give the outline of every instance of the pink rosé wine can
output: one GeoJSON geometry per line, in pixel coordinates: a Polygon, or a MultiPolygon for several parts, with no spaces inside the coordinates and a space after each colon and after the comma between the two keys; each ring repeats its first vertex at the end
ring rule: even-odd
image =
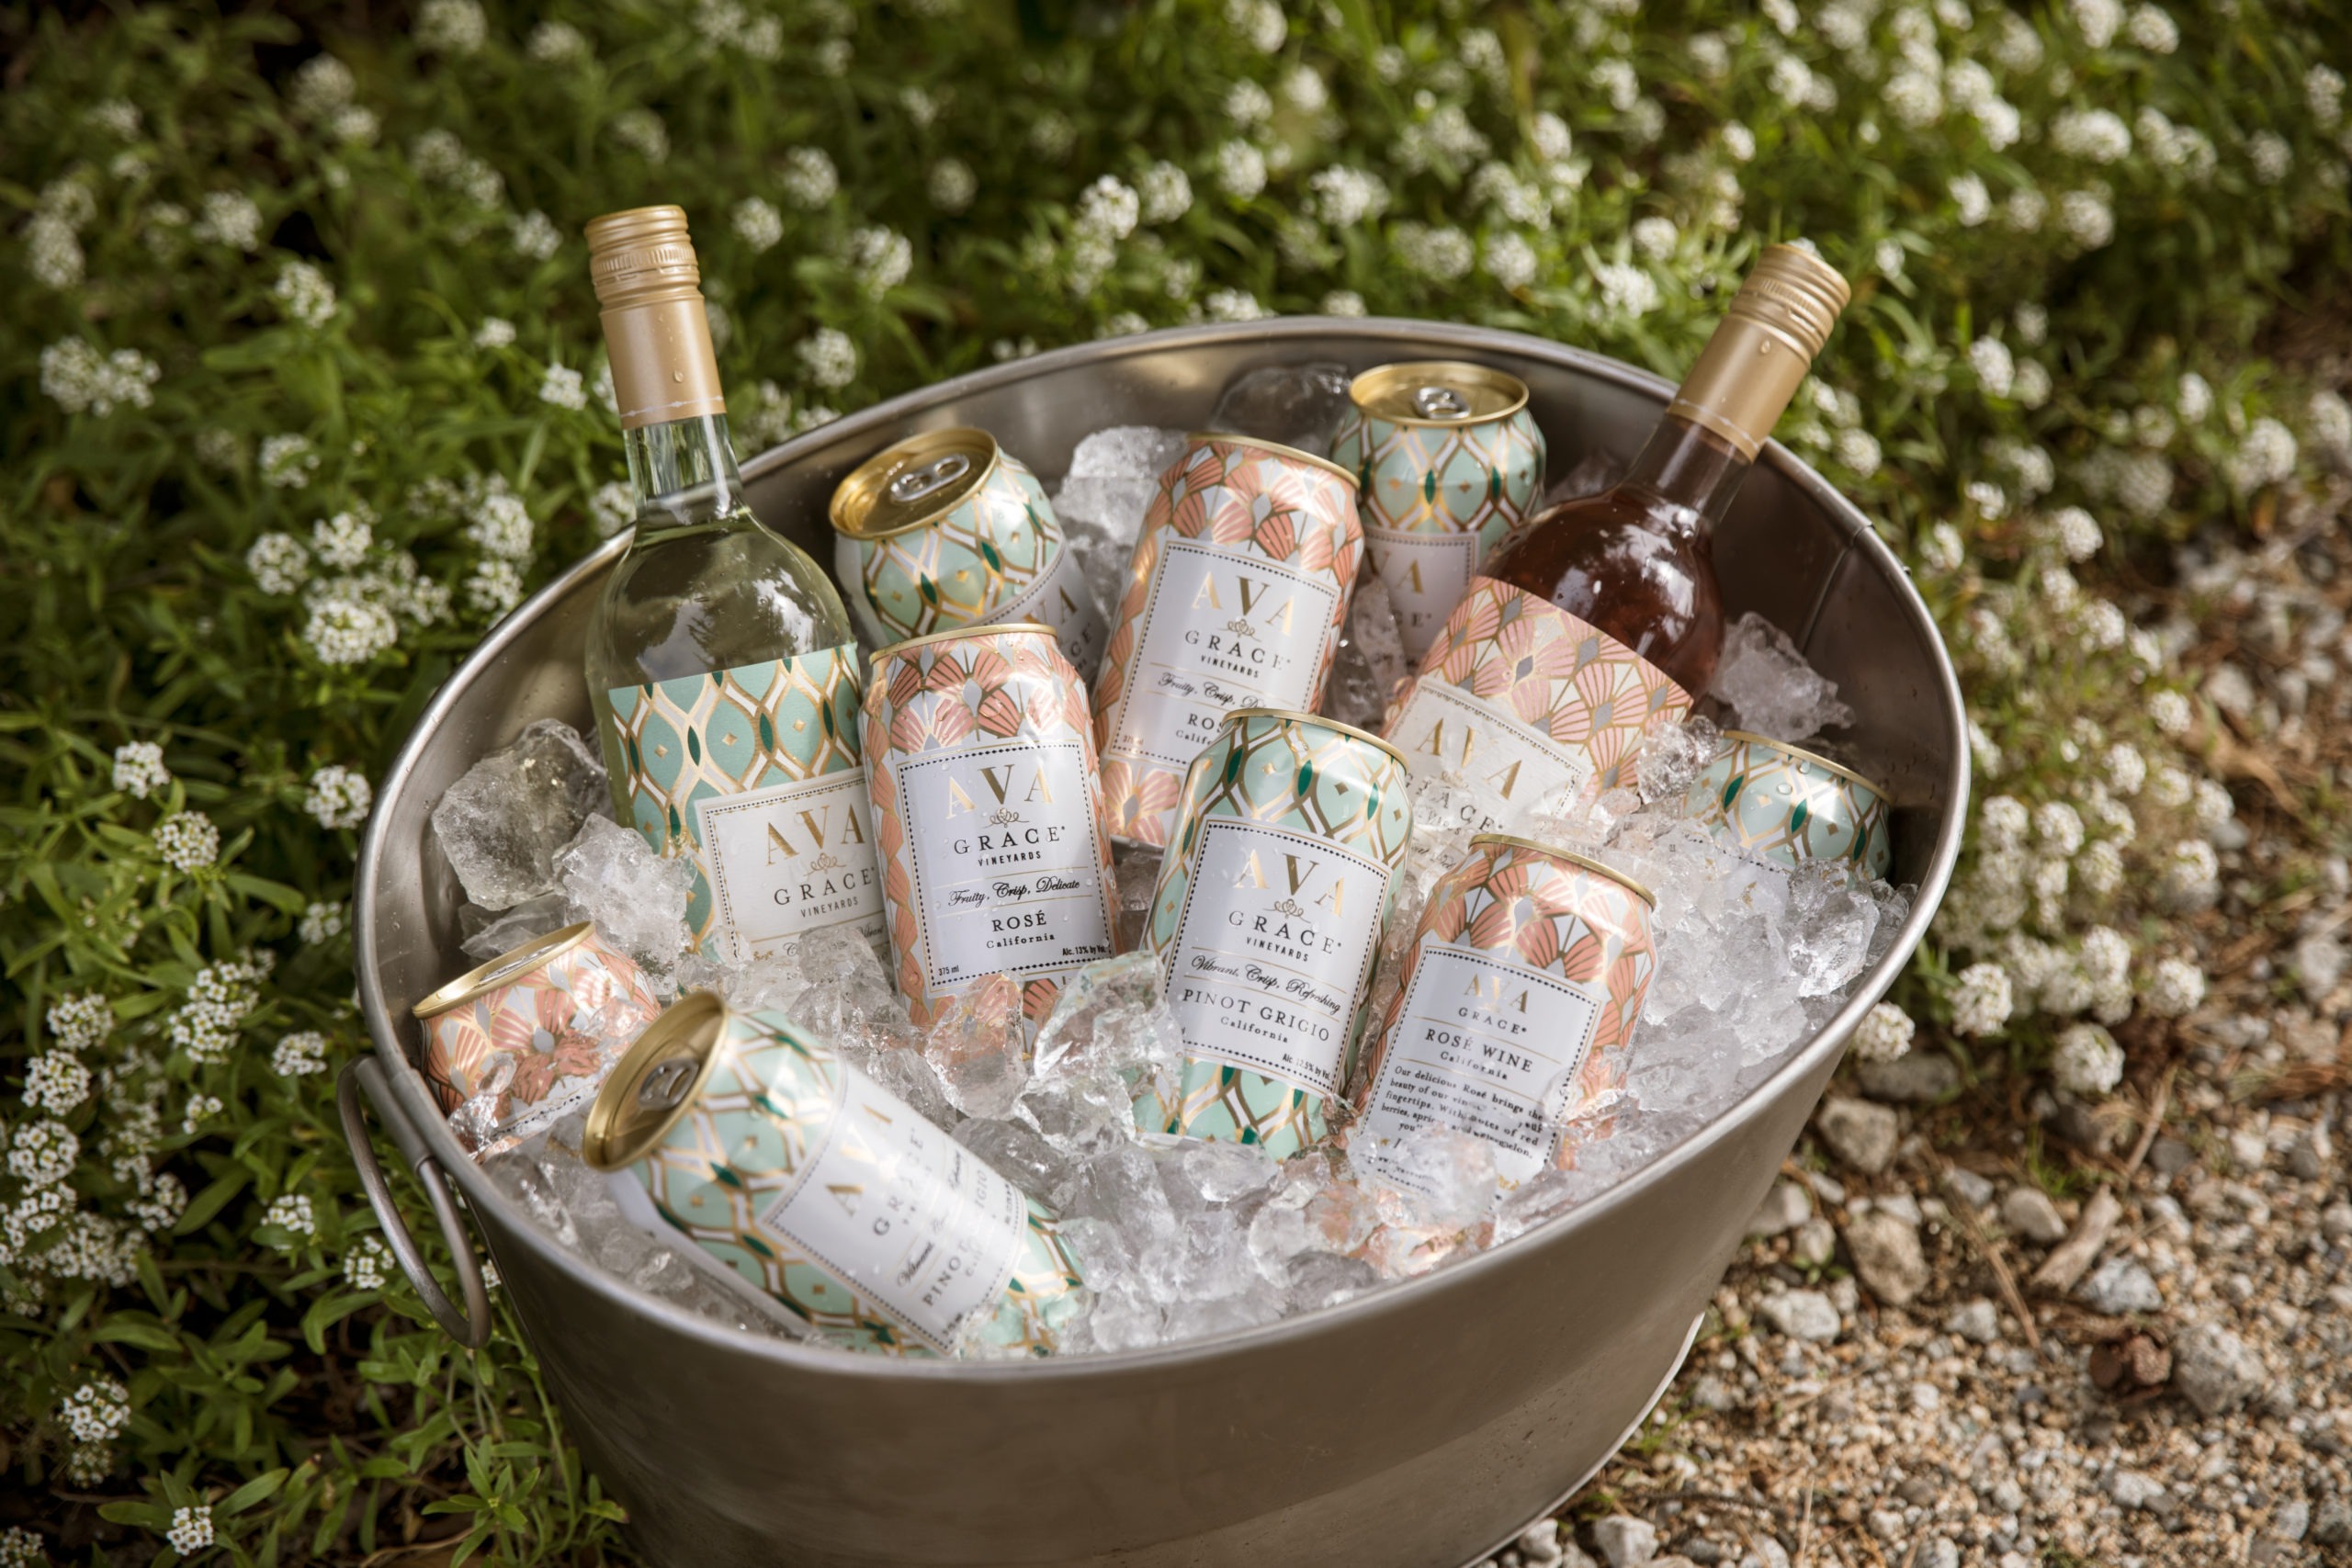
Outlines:
{"type": "Polygon", "coordinates": [[[1112,863],[1086,690],[1046,626],[1019,624],[937,633],[876,652],[862,718],[896,982],[918,1022],[928,1023],[956,998],[1000,974],[1019,984],[1024,1029],[1032,1036],[1052,1010],[1068,974],[1114,953],[1112,863]]]}
{"type": "Polygon", "coordinates": [[[1347,1137],[1351,1160],[1411,1190],[1413,1177],[1384,1152],[1399,1139],[1433,1124],[1468,1132],[1490,1143],[1503,1183],[1514,1186],[1549,1168],[1574,1166],[1577,1117],[1604,1112],[1625,1080],[1630,1041],[1655,965],[1650,893],[1611,866],[1563,849],[1501,835],[1480,835],[1462,863],[1437,883],[1402,965],[1396,988],[1364,1055],[1350,1096],[1359,1114],[1347,1137]]]}
{"type": "Polygon", "coordinates": [[[555,1123],[567,1111],[585,1109],[604,1079],[612,1054],[607,1048],[650,1023],[662,1010],[633,960],[601,939],[591,922],[583,922],[541,936],[458,977],[413,1006],[425,1038],[422,1068],[458,1136],[479,1160],[508,1148],[555,1123]],[[482,1102],[467,1115],[457,1114],[478,1100],[482,1102]]]}
{"type": "Polygon", "coordinates": [[[1353,473],[1320,457],[1267,442],[1230,434],[1197,434],[1159,480],[1159,492],[1145,519],[1094,692],[1094,732],[1112,838],[1129,844],[1158,849],[1169,843],[1180,791],[1192,761],[1216,739],[1229,715],[1245,707],[1311,712],[1319,703],[1347,615],[1363,546],[1353,473]]]}

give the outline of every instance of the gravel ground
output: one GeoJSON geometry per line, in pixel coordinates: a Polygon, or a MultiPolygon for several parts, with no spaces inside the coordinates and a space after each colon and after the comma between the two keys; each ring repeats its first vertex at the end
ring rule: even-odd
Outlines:
{"type": "Polygon", "coordinates": [[[2149,590],[2143,614],[2195,622],[2211,709],[2199,749],[2233,784],[2242,829],[2221,843],[2225,897],[2186,923],[2214,984],[2202,1007],[2177,1023],[2141,1018],[2119,1031],[2132,1066],[2116,1098],[2096,1107],[2063,1103],[1989,1050],[1972,1059],[1928,1036],[1901,1063],[1844,1068],[1754,1224],[1681,1374],[1645,1431],[1566,1511],[1496,1560],[1504,1568],[1632,1564],[1903,1568],[2148,1568],[2175,1564],[2352,1564],[2352,1209],[2343,1143],[2352,1139],[2352,880],[2344,857],[2352,831],[2352,686],[2335,642],[2352,603],[2352,533],[2340,508],[2286,520],[2259,548],[2185,550],[2170,591],[2149,590]],[[2306,626],[2324,633],[2325,649],[2297,640],[2306,626]]]}

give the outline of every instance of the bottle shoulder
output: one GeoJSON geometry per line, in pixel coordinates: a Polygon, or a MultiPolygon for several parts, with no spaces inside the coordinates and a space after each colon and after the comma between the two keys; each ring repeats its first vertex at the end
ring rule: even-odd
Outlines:
{"type": "Polygon", "coordinates": [[[854,636],[838,594],[821,569],[798,547],[747,519],[663,530],[636,539],[615,565],[592,614],[585,656],[589,679],[596,690],[797,657],[853,642],[854,636]]]}

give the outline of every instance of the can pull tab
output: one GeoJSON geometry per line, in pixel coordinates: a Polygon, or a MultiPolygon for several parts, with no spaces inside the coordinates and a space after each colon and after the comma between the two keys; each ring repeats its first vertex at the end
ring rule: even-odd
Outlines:
{"type": "Polygon", "coordinates": [[[907,503],[919,501],[955,482],[969,471],[972,460],[963,453],[949,453],[929,463],[903,470],[890,480],[887,491],[893,502],[907,503]]]}
{"type": "Polygon", "coordinates": [[[697,1064],[691,1058],[678,1057],[659,1064],[648,1072],[636,1096],[640,1108],[652,1111],[666,1111],[675,1107],[684,1098],[696,1075],[697,1064]]]}
{"type": "Polygon", "coordinates": [[[1471,411],[1468,401],[1454,389],[1440,386],[1423,386],[1415,390],[1412,400],[1415,411],[1420,417],[1438,420],[1455,420],[1469,417],[1471,411]]]}

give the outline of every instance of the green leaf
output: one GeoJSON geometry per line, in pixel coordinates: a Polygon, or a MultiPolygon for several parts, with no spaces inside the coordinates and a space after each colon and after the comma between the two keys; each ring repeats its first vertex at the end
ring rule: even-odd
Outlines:
{"type": "Polygon", "coordinates": [[[290,1471],[282,1467],[269,1471],[237,1488],[212,1506],[215,1517],[227,1517],[242,1513],[276,1494],[283,1484],[290,1471]]]}
{"type": "Polygon", "coordinates": [[[197,1231],[210,1221],[251,1180],[251,1172],[242,1166],[232,1169],[209,1185],[192,1199],[173,1228],[174,1235],[186,1235],[197,1231]]]}

